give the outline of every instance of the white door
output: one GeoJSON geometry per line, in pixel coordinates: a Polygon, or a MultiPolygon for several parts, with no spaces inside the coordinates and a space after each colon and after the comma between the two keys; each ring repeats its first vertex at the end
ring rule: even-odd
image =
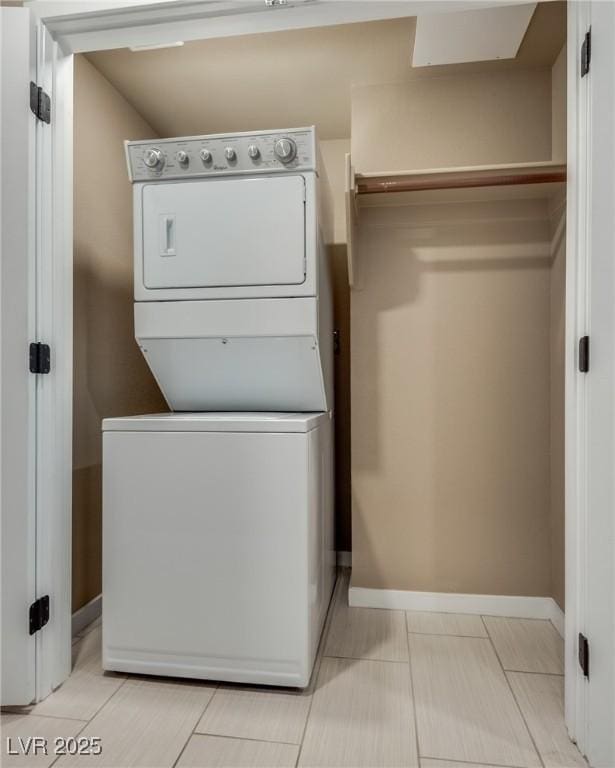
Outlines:
{"type": "Polygon", "coordinates": [[[589,90],[588,140],[589,144],[588,267],[588,324],[586,332],[590,338],[590,363],[586,376],[587,450],[586,522],[587,550],[585,594],[587,598],[584,632],[589,640],[589,678],[587,684],[587,754],[590,764],[596,768],[615,765],[615,142],[615,3],[593,2],[591,6],[591,59],[589,72],[584,79],[589,90]]]}
{"type": "Polygon", "coordinates": [[[144,266],[144,284],[148,289],[302,284],[305,278],[305,183],[302,175],[146,184],[142,189],[144,266]]]}
{"type": "Polygon", "coordinates": [[[35,659],[37,635],[29,633],[29,608],[36,598],[35,543],[35,485],[34,474],[35,396],[36,376],[29,372],[28,348],[35,335],[34,294],[35,231],[34,170],[36,122],[29,105],[29,83],[36,80],[36,35],[28,9],[0,7],[0,57],[2,131],[0,183],[2,232],[0,317],[1,349],[1,576],[0,580],[1,612],[1,704],[27,704],[36,697],[35,659]]]}
{"type": "Polygon", "coordinates": [[[568,119],[569,217],[572,232],[567,268],[567,310],[568,362],[566,434],[567,471],[566,476],[566,714],[569,730],[593,768],[612,768],[615,762],[615,228],[615,2],[589,2],[568,4],[569,35],[568,119]],[[579,338],[589,338],[589,364],[580,365],[579,338]],[[584,670],[580,663],[585,636],[589,653],[584,670]]]}

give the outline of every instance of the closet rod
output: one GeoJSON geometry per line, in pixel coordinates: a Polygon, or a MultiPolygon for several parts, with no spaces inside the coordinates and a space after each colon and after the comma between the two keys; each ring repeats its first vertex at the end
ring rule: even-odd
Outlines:
{"type": "Polygon", "coordinates": [[[396,175],[366,176],[356,175],[356,195],[395,192],[404,192],[504,186],[566,182],[566,165],[549,165],[534,167],[530,166],[507,170],[489,169],[403,174],[396,175]]]}

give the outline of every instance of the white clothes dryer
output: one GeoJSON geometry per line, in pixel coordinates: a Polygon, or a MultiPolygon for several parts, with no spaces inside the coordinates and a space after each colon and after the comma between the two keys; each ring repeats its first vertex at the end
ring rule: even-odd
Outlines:
{"type": "Polygon", "coordinates": [[[134,250],[135,330],[138,343],[172,410],[331,411],[333,386],[331,290],[325,244],[329,227],[324,200],[328,187],[318,155],[315,128],[125,143],[128,166],[134,189],[134,250]]]}

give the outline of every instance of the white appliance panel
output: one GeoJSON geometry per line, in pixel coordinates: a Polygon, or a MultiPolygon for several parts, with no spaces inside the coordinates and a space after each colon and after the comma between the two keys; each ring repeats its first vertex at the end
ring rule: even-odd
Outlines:
{"type": "Polygon", "coordinates": [[[151,338],[140,342],[142,351],[168,403],[175,411],[230,410],[281,411],[320,411],[326,409],[327,404],[317,339],[313,336],[273,337],[183,338],[151,338]]]}
{"type": "Polygon", "coordinates": [[[143,282],[147,289],[202,288],[229,286],[300,285],[305,279],[305,181],[301,175],[270,176],[145,184],[142,191],[143,219],[143,282]]]}
{"type": "Polygon", "coordinates": [[[332,544],[333,520],[323,499],[332,489],[325,484],[321,468],[330,448],[331,420],[306,433],[141,432],[129,418],[125,431],[103,432],[103,592],[103,667],[108,670],[303,687],[309,682],[317,645],[333,584],[333,553],[320,550],[332,544]]]}
{"type": "MultiPolygon", "coordinates": [[[[305,216],[304,239],[305,275],[303,282],[295,284],[240,285],[185,287],[149,288],[144,284],[145,267],[143,191],[146,186],[154,185],[153,181],[135,183],[133,193],[134,219],[134,281],[135,301],[163,302],[176,301],[225,300],[259,298],[288,298],[316,296],[322,267],[318,255],[321,225],[318,200],[320,196],[321,184],[316,173],[307,171],[300,173],[305,185],[305,216]]],[[[210,178],[194,177],[189,181],[176,183],[214,184],[218,181],[240,182],[249,178],[245,176],[210,178]]],[[[279,172],[271,176],[264,174],[259,179],[282,178],[299,175],[279,172]]],[[[166,249],[166,243],[161,239],[160,222],[158,222],[157,237],[166,249]]],[[[176,182],[165,180],[156,183],[169,186],[176,182]]],[[[173,232],[170,232],[169,248],[173,251],[173,232]]],[[[240,217],[239,213],[235,212],[234,216],[240,217]]],[[[176,257],[163,257],[171,260],[176,257]]]]}
{"type": "Polygon", "coordinates": [[[319,319],[319,301],[311,296],[301,298],[224,300],[208,301],[158,301],[136,302],[134,306],[135,334],[138,340],[153,338],[183,338],[247,336],[274,336],[317,335],[319,319]]]}
{"type": "Polygon", "coordinates": [[[322,316],[322,305],[329,305],[326,295],[322,301],[309,297],[289,299],[257,299],[206,301],[136,302],[135,307],[135,332],[138,343],[170,407],[178,411],[221,410],[302,411],[326,411],[332,408],[332,351],[331,318],[322,316]]]}
{"type": "Polygon", "coordinates": [[[209,432],[304,433],[325,425],[331,418],[328,413],[254,412],[204,412],[172,413],[146,414],[126,417],[108,418],[104,420],[104,431],[157,432],[209,432]]]}
{"type": "Polygon", "coordinates": [[[279,172],[316,171],[318,166],[315,127],[268,131],[246,132],[131,141],[125,142],[126,157],[129,177],[133,182],[160,179],[231,176],[275,173],[279,172]],[[293,142],[296,151],[293,156],[281,157],[276,150],[279,140],[293,142]],[[153,165],[145,161],[152,150],[158,155],[158,161],[153,165]]]}

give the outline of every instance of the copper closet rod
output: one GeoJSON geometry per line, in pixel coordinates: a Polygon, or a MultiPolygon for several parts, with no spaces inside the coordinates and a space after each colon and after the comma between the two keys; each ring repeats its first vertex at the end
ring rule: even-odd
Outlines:
{"type": "Polygon", "coordinates": [[[504,186],[553,183],[566,182],[566,165],[554,165],[534,168],[506,169],[499,170],[493,169],[458,171],[448,171],[420,174],[372,176],[368,177],[356,175],[356,191],[357,195],[393,192],[404,192],[504,186]]]}

